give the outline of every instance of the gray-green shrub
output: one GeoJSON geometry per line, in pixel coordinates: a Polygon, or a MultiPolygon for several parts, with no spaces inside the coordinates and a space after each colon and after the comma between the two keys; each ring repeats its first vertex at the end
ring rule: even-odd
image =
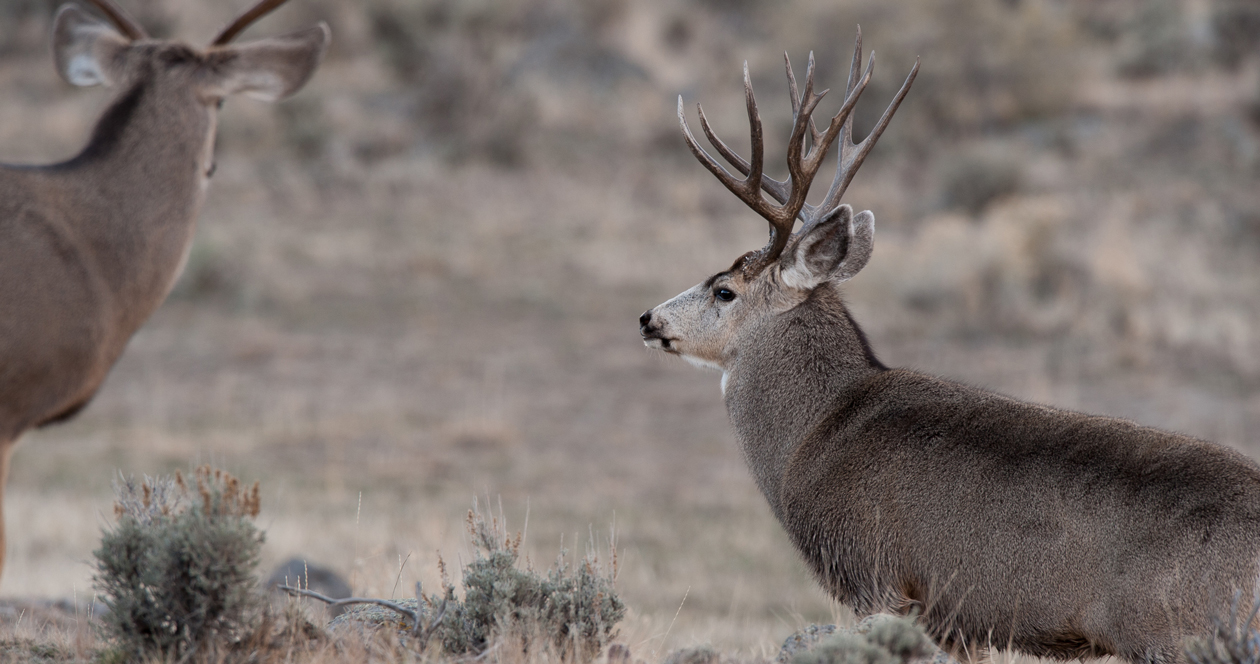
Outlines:
{"type": "MultiPolygon", "coordinates": [[[[448,610],[436,634],[446,652],[453,654],[481,653],[495,637],[524,637],[526,643],[535,642],[539,636],[563,659],[589,661],[616,635],[615,626],[624,617],[625,609],[612,584],[613,571],[605,574],[593,552],[573,567],[566,563],[563,552],[545,577],[530,569],[518,568],[521,535],[510,539],[501,519],[484,517],[479,511],[469,511],[468,526],[477,552],[476,558],[463,569],[464,601],[455,600],[453,585],[447,583],[444,592],[448,610]]],[[[441,598],[433,597],[429,603],[440,602],[441,598]]]]}
{"type": "Polygon", "coordinates": [[[868,631],[863,633],[846,631],[837,633],[824,639],[812,650],[799,653],[792,659],[792,664],[903,664],[932,657],[936,651],[926,635],[910,619],[891,617],[873,623],[868,631]]]}
{"type": "Polygon", "coordinates": [[[128,477],[115,484],[117,525],[105,530],[100,547],[94,553],[96,564],[95,584],[110,611],[103,617],[105,631],[128,657],[173,659],[221,653],[249,633],[263,605],[255,574],[264,537],[251,521],[259,511],[258,484],[245,490],[233,476],[204,466],[196,471],[194,487],[189,487],[178,472],[174,479],[145,477],[142,483],[128,477]]]}
{"type": "MultiPolygon", "coordinates": [[[[475,509],[468,514],[468,524],[476,558],[462,569],[463,600],[457,597],[454,584],[447,580],[443,563],[443,591],[423,598],[420,608],[422,626],[428,627],[440,614],[441,618],[427,635],[428,643],[451,655],[477,655],[494,645],[547,650],[549,656],[562,661],[589,662],[616,636],[616,626],[625,615],[625,607],[613,585],[617,553],[612,549],[612,563],[606,571],[592,549],[578,564],[567,564],[563,550],[555,565],[543,576],[527,565],[519,568],[521,536],[508,537],[502,518],[485,516],[475,509]]],[[[348,611],[333,622],[334,627],[354,621],[397,627],[404,636],[412,633],[411,619],[399,619],[374,605],[348,611]]],[[[415,599],[396,602],[410,611],[415,609],[415,599]]]]}

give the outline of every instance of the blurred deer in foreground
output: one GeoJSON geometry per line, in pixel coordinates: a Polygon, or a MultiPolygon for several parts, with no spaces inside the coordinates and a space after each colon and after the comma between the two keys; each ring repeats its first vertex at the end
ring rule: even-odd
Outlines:
{"type": "Polygon", "coordinates": [[[905,369],[889,369],[879,361],[843,302],[839,286],[862,270],[872,253],[874,216],[838,203],[850,181],[908,91],[918,63],[867,139],[852,144],[852,108],[870,79],[871,66],[862,75],[860,31],[843,104],[821,133],[811,117],[823,94],[814,92],[812,54],[801,94],[787,64],[794,119],[786,156],[790,178],[781,182],[764,175],[762,127],[745,64],[745,89],[753,150],[747,162],[716,137],[700,109],[700,124],[715,149],[745,177],[731,175],[699,146],[688,128],[679,99],[679,119],[690,150],[728,189],[770,222],[770,243],[739,258],[730,268],[641,315],[640,329],[645,345],[721,371],[724,401],[747,463],[775,515],[829,594],[864,615],[875,612],[916,613],[945,648],[974,659],[992,646],[1060,660],[1115,655],[1134,663],[1183,661],[1183,639],[1212,633],[1214,618],[1227,616],[1236,591],[1249,599],[1255,590],[1260,554],[1260,466],[1218,445],[1112,418],[1091,416],[1028,403],[905,369]],[[821,204],[804,202],[812,180],[838,137],[838,171],[821,204]]]}
{"type": "MultiPolygon", "coordinates": [[[[226,96],[238,93],[268,101],[280,100],[301,88],[317,68],[331,36],[325,23],[280,37],[230,45],[244,28],[286,0],[264,0],[239,16],[204,49],[152,38],[110,0],[91,0],[111,23],[100,22],[72,3],[60,7],[53,26],[53,49],[57,68],[66,81],[77,86],[107,85],[117,90],[116,97],[100,119],[86,148],[70,161],[46,166],[0,166],[0,508],[13,446],[23,430],[69,419],[89,402],[132,335],[166,297],[187,258],[197,214],[214,167],[213,149],[218,110],[226,96]]],[[[0,570],[4,561],[3,513],[0,509],[0,570]]]]}

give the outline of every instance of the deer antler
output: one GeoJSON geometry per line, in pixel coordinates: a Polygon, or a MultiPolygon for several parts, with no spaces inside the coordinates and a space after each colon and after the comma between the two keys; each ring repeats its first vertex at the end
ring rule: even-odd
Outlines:
{"type": "Polygon", "coordinates": [[[813,89],[814,57],[811,51],[808,62],[804,92],[799,94],[790,59],[784,54],[794,119],[787,152],[788,178],[781,182],[763,173],[764,147],[761,123],[746,63],[744,69],[746,101],[751,129],[752,162],[746,161],[719,139],[712,130],[700,104],[697,109],[703,131],[716,150],[745,177],[741,180],[731,174],[700,146],[691,132],[685,118],[681,95],[678,104],[678,116],[688,146],[697,159],[733,193],[770,222],[770,241],[744,268],[755,274],[776,260],[787,245],[797,218],[801,218],[805,230],[833,213],[849,183],[897,109],[917,74],[919,64],[918,59],[902,87],[871,133],[859,145],[852,142],[852,110],[870,79],[874,64],[873,53],[864,74],[857,78],[861,65],[861,34],[859,29],[844,101],[840,110],[831,120],[825,132],[819,132],[811,116],[828,89],[815,93],[813,89]],[[819,206],[809,205],[805,200],[812,182],[831,145],[840,134],[844,136],[839,149],[837,173],[828,192],[819,206]],[[763,190],[780,204],[774,205],[761,196],[763,190]],[[807,132],[811,147],[804,149],[807,132]]]}
{"type": "Polygon", "coordinates": [[[286,2],[288,0],[261,0],[260,2],[240,15],[212,41],[211,46],[221,46],[227,44],[252,23],[286,2]]]}
{"type": "MultiPolygon", "coordinates": [[[[855,144],[852,139],[852,130],[853,118],[849,117],[845,122],[837,157],[837,170],[830,189],[818,209],[828,213],[836,208],[845,191],[866,157],[890,122],[894,114],[907,94],[918,72],[920,61],[917,57],[915,63],[903,84],[872,130],[860,143],[855,144]]],[[[847,84],[847,94],[852,94],[858,83],[855,78],[861,65],[861,34],[859,26],[851,68],[847,84]]],[[[862,79],[863,86],[874,64],[874,53],[872,52],[866,75],[862,79]]]]}
{"type": "Polygon", "coordinates": [[[133,41],[148,38],[147,34],[141,26],[127,15],[120,7],[111,0],[89,0],[99,10],[127,37],[133,41]]]}

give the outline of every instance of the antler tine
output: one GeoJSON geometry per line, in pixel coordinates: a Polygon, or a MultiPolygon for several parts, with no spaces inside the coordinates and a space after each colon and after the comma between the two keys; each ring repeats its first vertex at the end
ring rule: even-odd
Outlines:
{"type": "MultiPolygon", "coordinates": [[[[751,170],[751,165],[728,146],[714,133],[702,109],[698,103],[697,108],[702,129],[709,141],[725,159],[735,167],[742,175],[747,176],[751,170]]],[[[762,172],[762,188],[780,203],[785,202],[789,195],[788,182],[776,180],[762,172]]]]}
{"type": "Polygon", "coordinates": [[[678,116],[688,147],[696,157],[724,186],[770,222],[772,227],[772,235],[782,236],[784,245],[794,222],[794,214],[787,216],[782,208],[772,205],[762,197],[760,191],[763,178],[764,154],[764,143],[761,123],[748,71],[745,65],[745,88],[747,109],[750,125],[752,152],[751,163],[745,161],[717,138],[709,127],[701,105],[697,104],[698,113],[709,137],[722,155],[727,157],[746,177],[742,180],[731,174],[701,147],[690,130],[685,117],[681,96],[679,97],[678,116]],[[778,231],[786,225],[787,232],[778,231]]]}
{"type": "Polygon", "coordinates": [[[211,42],[211,46],[221,46],[227,44],[252,23],[286,2],[288,0],[261,0],[260,2],[240,15],[230,24],[211,42]]]}
{"type": "MultiPolygon", "coordinates": [[[[838,133],[845,135],[838,147],[837,163],[843,165],[847,147],[852,147],[851,136],[853,120],[853,109],[871,79],[875,62],[873,53],[861,78],[856,76],[861,64],[861,38],[860,27],[847,85],[847,95],[840,111],[833,117],[826,134],[826,139],[829,143],[835,139],[838,133]]],[[[849,171],[846,179],[846,170],[838,165],[836,174],[826,195],[817,207],[805,205],[806,225],[811,225],[824,218],[834,210],[856,170],[849,171]]]]}
{"type": "Polygon", "coordinates": [[[89,0],[93,5],[105,15],[127,37],[133,41],[148,38],[147,34],[141,26],[127,15],[121,8],[111,0],[89,0]]]}
{"type": "MultiPolygon", "coordinates": [[[[866,157],[890,122],[914,81],[920,66],[920,58],[916,58],[915,63],[900,89],[870,133],[858,144],[852,142],[852,116],[846,119],[843,132],[844,136],[839,147],[837,158],[837,170],[828,194],[819,206],[823,217],[836,208],[845,191],[866,157]]],[[[858,96],[869,79],[875,61],[873,52],[866,73],[857,85],[858,96]]],[[[851,69],[849,85],[851,89],[855,85],[852,78],[853,74],[860,65],[860,51],[855,56],[855,63],[851,69]]]]}
{"type": "Polygon", "coordinates": [[[748,64],[745,60],[743,69],[747,111],[751,130],[751,147],[752,155],[750,169],[745,186],[746,193],[760,201],[760,181],[763,174],[764,160],[764,148],[763,129],[751,83],[748,64]]]}
{"type": "Polygon", "coordinates": [[[856,77],[861,69],[862,53],[862,34],[860,24],[856,27],[856,34],[854,52],[852,57],[850,70],[846,85],[846,96],[851,95],[857,83],[856,77]]]}
{"type": "MultiPolygon", "coordinates": [[[[784,55],[786,74],[788,79],[790,96],[794,121],[800,109],[801,100],[799,96],[796,81],[788,53],[785,50],[784,55]]],[[[809,124],[811,131],[812,145],[817,145],[822,138],[822,134],[817,129],[817,128],[811,116],[809,124]]]]}
{"type": "MultiPolygon", "coordinates": [[[[815,62],[812,50],[808,56],[805,89],[801,96],[798,104],[794,104],[794,124],[788,147],[788,161],[789,171],[793,179],[798,175],[792,171],[794,164],[798,165],[802,163],[803,155],[807,155],[817,150],[818,145],[814,143],[807,152],[804,145],[804,139],[806,128],[813,129],[812,114],[823,97],[827,94],[828,90],[824,90],[817,94],[813,93],[815,62]]],[[[790,80],[790,85],[794,84],[794,80],[790,80]]]]}
{"type": "MultiPolygon", "coordinates": [[[[805,202],[805,198],[827,152],[839,134],[856,101],[856,96],[849,95],[839,112],[831,120],[826,132],[818,132],[812,117],[813,112],[828,90],[824,90],[816,94],[812,90],[813,85],[814,59],[811,51],[807,69],[806,89],[800,97],[800,107],[795,120],[792,136],[789,141],[788,162],[791,182],[801,184],[792,186],[792,199],[784,205],[795,208],[806,226],[815,222],[818,214],[815,207],[805,202]],[[804,150],[805,129],[807,125],[810,130],[813,143],[808,151],[804,150]]],[[[790,87],[795,88],[794,76],[789,74],[790,87]]]]}

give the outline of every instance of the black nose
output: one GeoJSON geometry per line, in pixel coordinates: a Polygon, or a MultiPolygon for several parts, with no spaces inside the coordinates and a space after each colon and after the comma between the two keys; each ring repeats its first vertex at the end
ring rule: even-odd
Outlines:
{"type": "Polygon", "coordinates": [[[647,310],[639,317],[640,326],[645,327],[649,325],[651,320],[651,310],[647,310]]]}

